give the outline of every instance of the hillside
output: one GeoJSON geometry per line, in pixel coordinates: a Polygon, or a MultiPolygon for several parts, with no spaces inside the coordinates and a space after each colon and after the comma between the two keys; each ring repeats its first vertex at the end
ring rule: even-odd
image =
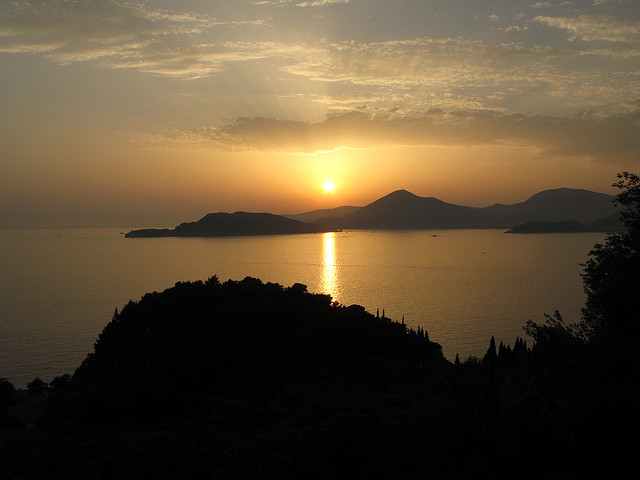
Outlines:
{"type": "Polygon", "coordinates": [[[450,204],[431,197],[419,197],[405,190],[398,190],[369,204],[356,211],[338,218],[327,218],[318,220],[319,224],[334,228],[351,228],[394,229],[417,228],[438,228],[444,225],[453,228],[467,225],[473,214],[473,208],[450,204]]]}
{"type": "Polygon", "coordinates": [[[299,234],[304,233],[318,233],[327,231],[327,228],[317,225],[303,222],[267,213],[252,213],[242,212],[228,213],[221,212],[217,213],[211,213],[196,222],[183,223],[173,229],[148,229],[134,230],[127,233],[125,237],[129,238],[152,237],[203,237],[249,235],[299,234]]]}
{"type": "Polygon", "coordinates": [[[314,223],[321,219],[326,218],[340,217],[352,213],[361,209],[363,207],[349,206],[343,206],[330,209],[318,209],[303,213],[295,214],[288,214],[282,215],[288,218],[304,222],[314,223]]]}
{"type": "Polygon", "coordinates": [[[558,188],[537,193],[525,201],[511,205],[496,205],[481,209],[480,216],[486,221],[492,221],[506,227],[534,221],[559,222],[572,221],[588,224],[611,215],[616,211],[613,203],[614,197],[610,195],[580,189],[558,188]]]}
{"type": "Polygon", "coordinates": [[[105,478],[198,478],[211,475],[227,479],[368,478],[406,479],[513,478],[538,478],[553,475],[583,475],[604,467],[609,474],[628,466],[634,445],[624,440],[637,426],[628,417],[638,399],[626,368],[622,371],[585,350],[547,345],[529,350],[518,338],[513,349],[491,342],[484,360],[469,358],[464,363],[449,364],[425,331],[367,313],[362,307],[336,305],[328,296],[308,293],[304,284],[285,287],[251,278],[221,283],[214,276],[205,282],[179,283],[167,291],[145,294],[139,301],[126,304],[100,334],[93,351],[68,381],[53,381],[50,391],[34,391],[30,398],[43,412],[32,428],[26,428],[14,415],[22,404],[0,412],[0,479],[60,479],[105,478]],[[603,440],[613,421],[620,434],[603,440]]]}

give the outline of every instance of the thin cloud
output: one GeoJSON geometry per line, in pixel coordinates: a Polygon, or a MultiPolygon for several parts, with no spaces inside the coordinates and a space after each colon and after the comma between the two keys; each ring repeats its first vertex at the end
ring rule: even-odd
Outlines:
{"type": "Polygon", "coordinates": [[[542,155],[554,155],[579,157],[601,162],[635,161],[640,147],[640,137],[636,134],[640,123],[640,109],[621,115],[603,116],[589,112],[574,116],[549,116],[514,114],[508,115],[493,111],[474,111],[446,112],[436,109],[417,116],[379,115],[356,111],[329,116],[323,121],[314,123],[266,118],[240,118],[233,123],[217,127],[175,130],[146,136],[146,142],[185,148],[208,148],[220,150],[246,150],[309,153],[332,150],[337,147],[368,148],[387,146],[465,146],[499,144],[538,148],[542,155]]]}
{"type": "Polygon", "coordinates": [[[553,59],[571,57],[575,53],[555,48],[522,45],[513,43],[493,44],[458,38],[425,38],[396,41],[364,43],[346,42],[331,44],[308,51],[307,60],[290,67],[287,71],[320,80],[331,81],[348,81],[365,84],[388,84],[393,83],[423,85],[437,84],[445,82],[493,83],[505,73],[511,79],[525,80],[538,77],[547,70],[544,64],[553,59]]]}
{"type": "Polygon", "coordinates": [[[497,29],[497,32],[501,34],[510,35],[514,35],[526,29],[526,27],[521,27],[517,25],[512,25],[512,26],[500,28],[497,29]]]}
{"type": "Polygon", "coordinates": [[[0,10],[0,35],[3,51],[19,51],[20,47],[35,51],[51,51],[67,48],[72,49],[81,47],[110,45],[115,52],[119,49],[134,48],[147,43],[157,36],[185,33],[190,34],[199,32],[207,27],[206,19],[201,16],[150,10],[144,7],[110,1],[96,1],[84,0],[76,2],[69,2],[58,0],[18,2],[5,3],[0,10]]]}
{"type": "MultiPolygon", "coordinates": [[[[570,1],[565,1],[557,3],[545,2],[537,2],[529,5],[529,8],[535,9],[548,8],[552,8],[571,5],[573,3],[570,1]]],[[[608,0],[602,0],[603,2],[606,1],[610,1],[608,0]]]]}
{"type": "Polygon", "coordinates": [[[314,0],[310,1],[290,0],[257,0],[252,2],[252,4],[257,5],[269,5],[278,6],[289,5],[293,4],[297,7],[320,7],[333,4],[342,4],[351,3],[352,0],[314,0]]]}
{"type": "Polygon", "coordinates": [[[580,51],[540,46],[527,46],[520,43],[489,44],[481,41],[456,38],[419,38],[409,40],[368,43],[346,42],[327,44],[305,50],[306,56],[284,68],[290,73],[318,82],[338,82],[356,87],[384,90],[394,102],[400,97],[420,108],[429,104],[448,109],[499,108],[506,102],[512,105],[516,102],[528,111],[537,111],[540,105],[549,105],[549,98],[553,98],[553,104],[574,109],[574,105],[586,105],[590,108],[610,106],[640,95],[640,87],[635,76],[625,70],[625,65],[621,65],[619,73],[608,64],[608,71],[594,67],[588,68],[580,64],[582,55],[580,51]]]}
{"type": "Polygon", "coordinates": [[[152,51],[139,56],[125,57],[119,62],[115,61],[109,65],[113,68],[130,68],[157,75],[191,79],[207,77],[216,74],[224,69],[226,63],[247,61],[296,55],[297,46],[291,45],[279,44],[271,42],[226,42],[185,46],[152,51]]]}
{"type": "Polygon", "coordinates": [[[569,40],[623,42],[636,42],[640,40],[640,22],[631,20],[618,19],[610,16],[602,15],[581,15],[575,18],[538,16],[533,19],[533,21],[541,24],[567,31],[570,33],[569,40]]]}
{"type": "Polygon", "coordinates": [[[610,57],[614,57],[621,58],[625,59],[633,57],[640,56],[640,45],[632,47],[626,46],[616,46],[611,48],[607,48],[586,50],[581,53],[584,55],[588,55],[610,57]]]}
{"type": "Polygon", "coordinates": [[[296,6],[301,7],[319,7],[328,5],[333,4],[350,3],[352,0],[314,0],[312,1],[308,1],[297,3],[296,2],[296,6]]]}
{"type": "Polygon", "coordinates": [[[72,2],[61,0],[36,0],[31,2],[19,1],[4,3],[0,8],[0,52],[11,53],[36,53],[45,55],[58,63],[69,63],[102,59],[104,65],[123,65],[123,59],[135,59],[147,56],[156,57],[165,40],[178,37],[189,37],[204,33],[219,26],[234,27],[242,25],[258,26],[263,25],[263,21],[219,21],[206,15],[187,12],[176,12],[154,9],[148,6],[110,0],[80,0],[72,2]]]}
{"type": "MultiPolygon", "coordinates": [[[[527,26],[509,26],[496,30],[506,38],[502,43],[490,43],[461,37],[445,38],[422,37],[389,41],[367,42],[320,40],[316,42],[270,41],[253,36],[251,41],[215,41],[209,34],[217,28],[260,27],[268,24],[260,20],[220,21],[207,15],[154,9],[147,4],[139,5],[107,0],[45,1],[3,3],[0,9],[0,52],[28,53],[40,55],[60,64],[87,62],[103,68],[132,69],[158,76],[190,79],[217,76],[233,63],[261,60],[260,75],[289,80],[293,78],[308,91],[327,93],[326,84],[332,83],[340,93],[333,104],[326,93],[322,101],[329,111],[343,111],[364,102],[345,104],[341,99],[365,96],[371,108],[399,108],[406,112],[436,107],[451,111],[479,109],[555,113],[587,108],[598,110],[622,111],[621,105],[640,96],[637,68],[629,65],[639,49],[639,44],[625,43],[625,48],[569,49],[512,42],[527,26]]],[[[591,15],[574,18],[535,17],[536,23],[570,31],[575,38],[637,39],[639,26],[629,21],[591,15]]],[[[282,96],[292,92],[286,82],[280,82],[275,93],[282,96]]],[[[320,103],[319,97],[309,93],[307,101],[320,103]]],[[[287,1],[289,5],[314,2],[287,1]]]]}

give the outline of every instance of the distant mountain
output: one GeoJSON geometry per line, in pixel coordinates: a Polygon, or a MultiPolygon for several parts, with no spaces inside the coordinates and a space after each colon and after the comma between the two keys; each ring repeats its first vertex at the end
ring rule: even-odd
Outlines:
{"type": "Polygon", "coordinates": [[[421,197],[405,190],[398,190],[359,209],[338,217],[333,216],[319,219],[315,222],[328,228],[375,229],[467,228],[508,228],[528,222],[557,222],[572,221],[588,224],[616,215],[616,209],[613,203],[614,196],[578,189],[560,188],[537,193],[525,201],[511,205],[497,204],[483,208],[468,207],[447,203],[432,197],[421,197]]]}
{"type": "Polygon", "coordinates": [[[211,213],[196,222],[183,223],[173,229],[148,229],[134,230],[127,233],[125,237],[130,238],[153,237],[206,237],[252,235],[297,234],[302,233],[318,233],[328,231],[328,228],[314,224],[290,219],[283,216],[266,213],[250,213],[244,212],[226,213],[220,212],[218,213],[211,213]]]}
{"type": "Polygon", "coordinates": [[[369,204],[356,211],[338,218],[327,218],[319,219],[317,223],[331,228],[376,229],[408,229],[417,228],[466,227],[473,218],[473,208],[450,204],[432,197],[420,197],[405,190],[398,190],[369,204]]]}
{"type": "Polygon", "coordinates": [[[498,204],[483,208],[471,207],[451,204],[432,197],[420,197],[406,190],[397,190],[363,207],[345,206],[332,209],[320,209],[298,214],[281,215],[242,212],[228,213],[211,213],[196,222],[184,223],[172,229],[149,229],[133,230],[124,236],[129,238],[182,236],[197,237],[310,233],[317,233],[341,229],[378,229],[383,230],[451,228],[520,228],[509,233],[530,233],[534,231],[610,231],[619,228],[618,214],[611,195],[578,189],[560,188],[539,192],[523,202],[510,205],[498,204]]]}
{"type": "Polygon", "coordinates": [[[481,216],[490,223],[495,222],[501,226],[508,227],[534,221],[546,221],[559,222],[572,220],[581,223],[588,224],[607,216],[615,214],[616,210],[613,204],[614,196],[581,189],[560,188],[539,192],[525,201],[511,205],[495,205],[482,209],[481,216]]]}
{"type": "Polygon", "coordinates": [[[331,209],[320,209],[298,214],[283,214],[284,217],[303,222],[314,223],[323,218],[340,217],[354,212],[361,209],[363,207],[349,206],[342,206],[331,209]]]}

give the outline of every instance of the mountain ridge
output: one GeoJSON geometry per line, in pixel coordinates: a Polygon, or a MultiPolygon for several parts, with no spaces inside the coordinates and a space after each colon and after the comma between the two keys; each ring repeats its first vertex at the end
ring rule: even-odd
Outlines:
{"type": "Polygon", "coordinates": [[[571,221],[588,224],[598,221],[615,213],[614,196],[582,189],[559,188],[545,190],[535,194],[524,201],[509,205],[497,203],[487,207],[470,207],[448,203],[433,197],[422,197],[405,190],[396,190],[346,215],[321,217],[316,223],[330,228],[373,229],[467,228],[510,228],[527,222],[540,221],[554,222],[571,221]]]}
{"type": "MultiPolygon", "coordinates": [[[[434,197],[422,197],[404,189],[398,189],[362,207],[344,206],[328,209],[318,209],[298,214],[280,215],[237,211],[233,213],[220,212],[207,214],[198,221],[183,223],[172,229],[147,229],[133,230],[126,234],[127,238],[180,236],[187,237],[199,236],[203,237],[315,233],[348,229],[376,229],[380,230],[488,228],[509,229],[534,222],[552,223],[544,228],[568,229],[567,225],[559,226],[563,221],[589,226],[590,231],[609,231],[616,228],[617,222],[615,218],[619,211],[614,204],[614,196],[582,189],[562,188],[542,190],[521,202],[510,204],[496,203],[487,207],[474,207],[452,204],[434,197]]],[[[584,228],[573,226],[574,232],[584,228]]]]}

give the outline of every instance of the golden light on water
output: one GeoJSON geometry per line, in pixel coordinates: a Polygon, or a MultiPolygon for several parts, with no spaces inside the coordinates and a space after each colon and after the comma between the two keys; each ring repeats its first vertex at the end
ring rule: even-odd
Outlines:
{"type": "Polygon", "coordinates": [[[335,251],[335,232],[325,232],[323,235],[323,253],[321,273],[321,292],[332,296],[333,300],[337,300],[339,291],[338,288],[338,276],[335,251]]]}

